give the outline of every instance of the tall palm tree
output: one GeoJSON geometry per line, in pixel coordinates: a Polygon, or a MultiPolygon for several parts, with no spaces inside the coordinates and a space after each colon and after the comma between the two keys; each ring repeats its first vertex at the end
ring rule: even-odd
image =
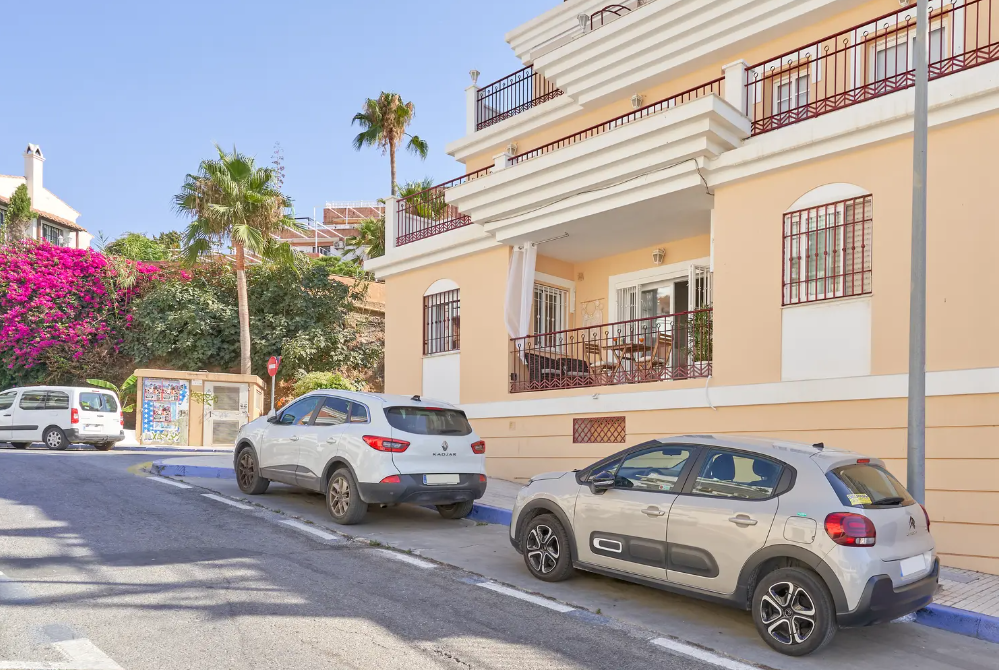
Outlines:
{"type": "MultiPolygon", "coordinates": [[[[346,238],[345,243],[346,249],[361,257],[362,252],[367,258],[376,258],[385,255],[385,217],[383,213],[380,217],[370,217],[362,220],[357,227],[358,235],[346,238]]],[[[432,177],[427,177],[422,180],[407,182],[398,189],[400,198],[404,198],[428,191],[433,185],[432,177]]],[[[416,206],[421,215],[425,216],[424,211],[428,206],[418,202],[416,206]]]]}
{"type": "Polygon", "coordinates": [[[229,242],[235,253],[240,334],[240,368],[242,374],[251,374],[251,352],[246,273],[246,253],[250,252],[265,259],[291,263],[294,254],[287,243],[278,243],[273,236],[285,228],[297,229],[302,227],[284,212],[292,202],[276,187],[274,169],[257,167],[253,158],[234,151],[228,153],[216,144],[219,158],[203,160],[196,174],[188,174],[180,192],[173,198],[177,212],[192,218],[184,234],[181,253],[182,259],[189,263],[214,255],[218,248],[229,242]]]}
{"type": "Polygon", "coordinates": [[[353,140],[354,149],[359,151],[366,146],[377,146],[390,155],[391,183],[391,195],[397,195],[396,172],[396,152],[398,148],[407,137],[406,149],[425,160],[429,150],[427,143],[419,137],[405,132],[415,116],[415,105],[411,102],[404,102],[397,93],[382,92],[378,98],[366,100],[362,110],[353,117],[352,123],[360,126],[363,130],[353,140]]]}

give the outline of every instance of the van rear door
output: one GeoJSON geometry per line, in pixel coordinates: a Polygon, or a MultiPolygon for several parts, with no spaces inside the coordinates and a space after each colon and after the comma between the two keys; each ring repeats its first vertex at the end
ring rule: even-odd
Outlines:
{"type": "Polygon", "coordinates": [[[406,450],[392,454],[394,464],[402,474],[442,474],[485,473],[484,445],[473,431],[465,415],[461,410],[450,408],[411,406],[386,407],[385,414],[392,429],[392,438],[410,443],[406,450]]]}
{"type": "Polygon", "coordinates": [[[118,401],[115,396],[105,391],[95,391],[83,390],[79,392],[79,399],[78,403],[80,412],[79,427],[81,438],[90,435],[118,435],[122,429],[118,401]]]}

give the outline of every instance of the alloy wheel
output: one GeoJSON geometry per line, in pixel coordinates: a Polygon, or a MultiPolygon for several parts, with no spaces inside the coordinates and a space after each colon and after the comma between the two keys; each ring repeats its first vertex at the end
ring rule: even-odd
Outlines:
{"type": "Polygon", "coordinates": [[[560,554],[560,549],[558,539],[552,529],[548,525],[539,524],[529,531],[526,544],[527,557],[533,569],[542,574],[549,574],[556,568],[560,554]]]}
{"type": "Polygon", "coordinates": [[[349,483],[344,476],[335,476],[330,484],[329,503],[334,516],[341,517],[346,515],[350,502],[350,488],[349,483]]]}
{"type": "Polygon", "coordinates": [[[760,603],[760,613],[761,619],[769,634],[775,640],[784,645],[802,644],[807,641],[816,628],[817,610],[811,597],[802,587],[786,580],[770,586],[760,603]]]}
{"type": "Polygon", "coordinates": [[[57,431],[53,430],[45,435],[45,441],[47,446],[53,449],[58,449],[62,444],[62,437],[57,431]]]}
{"type": "Polygon", "coordinates": [[[251,488],[255,482],[256,470],[256,464],[251,454],[247,448],[239,456],[237,474],[240,486],[244,488],[251,488]]]}

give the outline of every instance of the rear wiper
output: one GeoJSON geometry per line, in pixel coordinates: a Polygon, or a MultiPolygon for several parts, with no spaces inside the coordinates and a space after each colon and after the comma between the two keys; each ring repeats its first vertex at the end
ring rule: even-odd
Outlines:
{"type": "Polygon", "coordinates": [[[460,429],[445,429],[438,432],[443,435],[452,434],[461,434],[464,432],[460,429]]]}
{"type": "Polygon", "coordinates": [[[904,497],[888,497],[882,498],[874,501],[870,504],[877,505],[897,505],[905,501],[904,497]]]}

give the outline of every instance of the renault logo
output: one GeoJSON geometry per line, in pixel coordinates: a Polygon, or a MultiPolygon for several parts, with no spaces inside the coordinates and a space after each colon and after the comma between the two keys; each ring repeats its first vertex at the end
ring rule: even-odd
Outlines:
{"type": "Polygon", "coordinates": [[[448,443],[445,441],[443,441],[441,447],[444,452],[448,451],[449,447],[448,443]]]}
{"type": "Polygon", "coordinates": [[[910,515],[909,522],[909,526],[910,530],[915,531],[916,529],[916,523],[913,517],[911,516],[910,515]]]}

